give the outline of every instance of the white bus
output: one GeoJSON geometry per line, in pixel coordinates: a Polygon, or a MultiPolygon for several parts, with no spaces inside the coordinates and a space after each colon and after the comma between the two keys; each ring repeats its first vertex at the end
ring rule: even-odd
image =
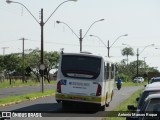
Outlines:
{"type": "Polygon", "coordinates": [[[77,104],[82,103],[94,105],[99,109],[101,110],[105,110],[105,106],[109,106],[109,104],[112,99],[114,86],[115,78],[115,66],[113,63],[103,60],[105,59],[101,56],[94,55],[90,54],[78,53],[63,53],[65,54],[61,54],[58,71],[57,76],[57,88],[55,97],[57,102],[62,102],[62,107],[68,107],[70,103],[79,103],[77,104]]]}

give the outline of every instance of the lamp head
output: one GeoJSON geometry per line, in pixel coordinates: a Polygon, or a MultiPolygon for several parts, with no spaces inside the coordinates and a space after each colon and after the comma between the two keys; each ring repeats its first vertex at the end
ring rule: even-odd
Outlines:
{"type": "Polygon", "coordinates": [[[56,21],[57,24],[62,23],[60,21],[56,21]]]}
{"type": "Polygon", "coordinates": [[[104,21],[104,19],[100,19],[99,21],[104,21]]]}
{"type": "Polygon", "coordinates": [[[89,35],[92,37],[94,35],[89,35]]]}
{"type": "Polygon", "coordinates": [[[9,4],[13,2],[14,1],[6,0],[6,4],[7,2],[9,4]]]}
{"type": "Polygon", "coordinates": [[[122,35],[124,36],[128,36],[128,34],[124,34],[126,35],[122,35]]]}

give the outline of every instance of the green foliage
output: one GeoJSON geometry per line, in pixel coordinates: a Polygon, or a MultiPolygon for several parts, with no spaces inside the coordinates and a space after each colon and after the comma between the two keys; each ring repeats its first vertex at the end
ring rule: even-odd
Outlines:
{"type": "Polygon", "coordinates": [[[5,66],[4,61],[4,57],[2,56],[0,56],[0,72],[4,70],[5,66]]]}
{"type": "MultiPolygon", "coordinates": [[[[123,59],[118,65],[117,67],[118,69],[118,76],[124,77],[124,81],[132,81],[135,76],[137,76],[137,61],[133,61],[128,64],[127,65],[123,59]]],[[[153,68],[148,66],[144,61],[140,60],[138,60],[138,70],[139,76],[145,77],[144,76],[144,74],[147,74],[149,72],[153,72],[157,71],[157,70],[153,68]]]]}
{"type": "MultiPolygon", "coordinates": [[[[10,86],[9,81],[6,80],[0,84],[0,88],[7,88],[16,87],[29,86],[38,86],[41,84],[39,83],[33,80],[35,80],[35,77],[32,81],[32,78],[31,80],[27,80],[27,83],[23,83],[22,80],[17,80],[12,84],[10,86]]],[[[55,85],[56,83],[56,81],[52,81],[49,83],[55,85]]],[[[44,84],[48,84],[47,81],[44,81],[44,84]]]]}
{"type": "MultiPolygon", "coordinates": [[[[113,111],[128,111],[127,106],[128,105],[132,105],[137,106],[137,103],[136,98],[139,97],[140,93],[144,90],[142,89],[139,90],[131,95],[128,99],[124,101],[115,108],[114,107],[113,111]]],[[[126,120],[126,118],[124,117],[109,117],[105,116],[107,117],[100,119],[103,120],[126,120]]]]}
{"type": "Polygon", "coordinates": [[[130,81],[130,77],[129,76],[124,74],[125,73],[121,73],[116,76],[120,78],[121,78],[123,82],[128,82],[129,79],[130,81]]]}
{"type": "Polygon", "coordinates": [[[140,95],[143,90],[144,89],[141,89],[131,95],[127,100],[123,101],[120,105],[116,107],[113,111],[128,111],[127,106],[127,105],[131,105],[131,104],[135,106],[137,106],[137,103],[136,98],[140,96],[140,95]]]}
{"type": "Polygon", "coordinates": [[[146,80],[145,82],[139,83],[128,82],[124,82],[122,85],[122,87],[129,86],[143,86],[148,84],[146,80]]]}
{"type": "Polygon", "coordinates": [[[127,66],[128,64],[128,56],[133,56],[134,55],[133,48],[129,47],[127,47],[123,49],[122,50],[121,52],[123,56],[127,56],[127,66]]]}
{"type": "MultiPolygon", "coordinates": [[[[27,50],[24,51],[27,51],[27,54],[24,55],[24,64],[23,62],[23,58],[21,53],[16,53],[3,56],[0,56],[0,72],[6,71],[4,72],[8,74],[9,74],[14,72],[20,74],[18,75],[22,75],[24,69],[25,69],[29,66],[36,77],[38,80],[39,78],[39,67],[41,63],[40,62],[40,50],[38,49],[31,49],[27,50]]],[[[48,74],[50,70],[54,68],[56,68],[54,67],[58,64],[59,56],[60,56],[58,52],[54,51],[55,52],[45,52],[44,50],[44,63],[47,68],[47,72],[48,74]]],[[[48,76],[46,76],[46,79],[48,79],[48,76]]]]}
{"type": "Polygon", "coordinates": [[[47,69],[48,67],[47,72],[49,73],[50,70],[56,68],[56,67],[58,63],[59,57],[59,53],[55,52],[47,52],[49,53],[45,53],[45,62],[47,69]]]}
{"type": "Polygon", "coordinates": [[[128,56],[128,55],[133,56],[134,55],[133,48],[129,47],[127,47],[123,49],[122,50],[121,52],[124,57],[125,55],[128,56]]]}
{"type": "Polygon", "coordinates": [[[17,64],[22,62],[19,61],[21,61],[20,56],[20,54],[10,54],[5,56],[4,56],[2,60],[3,60],[3,64],[4,68],[5,69],[9,72],[18,71],[20,69],[21,65],[22,64],[17,64]]]}

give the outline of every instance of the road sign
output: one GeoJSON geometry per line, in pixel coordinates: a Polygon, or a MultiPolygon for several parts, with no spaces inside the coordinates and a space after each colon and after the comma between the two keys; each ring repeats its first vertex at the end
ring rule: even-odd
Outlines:
{"type": "Polygon", "coordinates": [[[40,70],[45,70],[45,65],[43,64],[40,65],[40,70]]]}

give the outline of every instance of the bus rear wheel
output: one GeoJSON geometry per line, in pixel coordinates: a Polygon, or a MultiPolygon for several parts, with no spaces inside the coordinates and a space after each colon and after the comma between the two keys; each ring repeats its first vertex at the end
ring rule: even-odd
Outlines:
{"type": "Polygon", "coordinates": [[[105,107],[107,106],[104,105],[100,107],[101,112],[102,111],[105,111],[105,107]]]}

